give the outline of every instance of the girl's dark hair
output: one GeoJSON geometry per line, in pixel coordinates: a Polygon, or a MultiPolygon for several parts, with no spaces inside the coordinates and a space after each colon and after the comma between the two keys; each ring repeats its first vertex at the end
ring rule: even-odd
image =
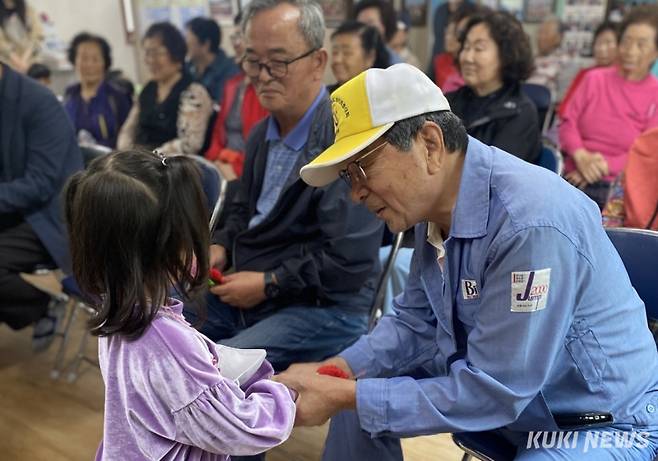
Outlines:
{"type": "Polygon", "coordinates": [[[658,49],[658,5],[648,5],[643,5],[634,7],[627,13],[622,22],[619,29],[619,35],[620,41],[629,26],[637,24],[646,24],[652,27],[655,32],[655,45],[658,49]]]}
{"type": "Polygon", "coordinates": [[[103,57],[105,70],[109,70],[112,65],[112,57],[111,48],[108,42],[104,38],[87,32],[83,32],[76,35],[72,40],[67,53],[68,60],[74,67],[79,46],[84,43],[94,43],[98,45],[101,51],[103,57]]]}
{"type": "Polygon", "coordinates": [[[460,38],[461,47],[460,54],[463,49],[464,43],[469,31],[479,24],[486,24],[491,37],[498,47],[503,82],[518,82],[523,81],[530,77],[534,69],[534,61],[529,38],[518,19],[510,13],[502,11],[491,11],[486,14],[479,14],[470,18],[460,38]]]}
{"type": "Polygon", "coordinates": [[[358,34],[365,54],[369,54],[374,51],[375,57],[373,68],[386,68],[390,66],[390,56],[379,31],[375,28],[354,20],[349,20],[344,22],[332,33],[331,38],[345,34],[358,34]]]}
{"type": "Polygon", "coordinates": [[[122,334],[130,338],[141,337],[174,287],[185,300],[206,283],[208,270],[208,251],[209,245],[208,212],[200,181],[201,173],[194,160],[184,156],[168,157],[165,162],[151,152],[129,149],[95,159],[87,169],[72,176],[65,187],[65,212],[70,242],[74,274],[81,289],[89,298],[97,300],[97,314],[90,321],[91,333],[98,336],[122,334]]]}
{"type": "Polygon", "coordinates": [[[369,8],[374,8],[378,9],[385,31],[384,35],[385,35],[384,39],[388,42],[395,34],[397,30],[397,16],[391,1],[385,0],[360,0],[354,7],[352,18],[356,19],[360,12],[369,8]]]}
{"type": "Polygon", "coordinates": [[[184,64],[187,51],[186,41],[180,31],[172,24],[168,22],[159,22],[151,25],[145,33],[144,40],[158,37],[167,50],[171,58],[175,63],[184,64]]]}
{"type": "Polygon", "coordinates": [[[24,0],[14,0],[15,8],[9,9],[5,6],[4,1],[0,1],[0,25],[3,25],[6,20],[15,12],[18,16],[23,24],[23,25],[27,26],[27,8],[24,0]]]}

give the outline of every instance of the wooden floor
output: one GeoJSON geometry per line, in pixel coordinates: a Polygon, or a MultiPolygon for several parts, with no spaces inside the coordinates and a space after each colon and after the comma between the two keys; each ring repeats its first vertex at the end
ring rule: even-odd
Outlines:
{"type": "MultiPolygon", "coordinates": [[[[103,383],[98,369],[88,365],[83,365],[83,372],[75,383],[69,384],[63,379],[54,382],[49,376],[56,347],[40,354],[34,354],[31,350],[31,329],[15,332],[0,324],[0,459],[8,461],[20,460],[41,461],[85,461],[92,460],[102,434],[103,410],[103,383]]],[[[296,429],[288,441],[268,454],[267,461],[308,461],[319,460],[327,427],[296,429]]],[[[461,459],[462,452],[453,445],[448,434],[403,440],[403,448],[406,461],[456,461],[461,459]]],[[[96,352],[95,340],[89,343],[89,353],[92,357],[96,352]]],[[[82,331],[82,323],[76,325],[76,331],[82,331]]],[[[60,345],[57,339],[54,346],[60,345]]]]}

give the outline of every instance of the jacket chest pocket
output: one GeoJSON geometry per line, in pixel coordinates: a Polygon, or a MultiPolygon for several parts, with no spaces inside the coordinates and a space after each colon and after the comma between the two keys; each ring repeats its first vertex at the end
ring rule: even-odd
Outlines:
{"type": "Polygon", "coordinates": [[[469,300],[465,300],[457,297],[456,311],[459,321],[465,325],[471,328],[475,326],[475,317],[480,307],[480,299],[469,300]]]}

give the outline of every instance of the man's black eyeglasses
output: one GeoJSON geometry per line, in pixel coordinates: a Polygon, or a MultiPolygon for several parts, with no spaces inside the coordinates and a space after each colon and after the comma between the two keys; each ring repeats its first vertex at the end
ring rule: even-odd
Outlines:
{"type": "Polygon", "coordinates": [[[268,74],[273,78],[282,78],[286,76],[288,72],[288,66],[293,63],[309,56],[317,50],[317,48],[313,48],[307,52],[297,57],[290,60],[271,60],[268,62],[263,63],[258,60],[245,57],[242,61],[242,67],[246,75],[250,77],[257,77],[260,73],[262,68],[265,68],[268,74]]]}

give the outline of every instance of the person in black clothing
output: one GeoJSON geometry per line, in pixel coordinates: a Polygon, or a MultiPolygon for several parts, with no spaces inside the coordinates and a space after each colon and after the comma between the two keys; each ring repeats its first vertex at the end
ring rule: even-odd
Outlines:
{"type": "Polygon", "coordinates": [[[220,270],[232,270],[220,283],[210,288],[204,321],[191,310],[185,310],[185,318],[209,338],[226,346],[244,349],[263,348],[275,370],[283,370],[292,363],[317,361],[336,353],[367,331],[368,316],[380,270],[378,255],[383,227],[365,207],[351,202],[347,185],[336,182],[326,187],[312,188],[299,178],[300,168],[333,143],[335,134],[329,95],[323,84],[328,55],[323,47],[325,28],[321,10],[313,0],[252,0],[245,12],[242,26],[245,42],[243,69],[253,85],[260,103],[271,115],[253,127],[246,144],[244,170],[229,208],[227,222],[214,233],[210,250],[210,264],[220,270]],[[307,29],[300,27],[303,20],[311,26],[307,29]]]}
{"type": "Polygon", "coordinates": [[[476,16],[470,19],[461,38],[461,47],[459,55],[459,66],[466,85],[458,90],[446,95],[453,112],[463,120],[469,134],[486,144],[495,146],[531,163],[537,163],[540,150],[540,137],[537,111],[531,100],[522,92],[521,83],[532,73],[533,63],[529,39],[518,20],[507,12],[496,12],[483,16],[476,16]]]}
{"type": "Polygon", "coordinates": [[[143,42],[145,62],[152,78],[143,89],[120,132],[117,144],[118,149],[122,150],[137,146],[153,149],[158,149],[165,154],[197,154],[203,145],[208,121],[212,111],[212,102],[205,88],[200,84],[194,82],[192,77],[185,71],[184,66],[187,49],[183,36],[173,24],[164,22],[153,24],[146,32],[143,42]]]}
{"type": "Polygon", "coordinates": [[[35,323],[34,347],[45,347],[53,337],[56,319],[49,316],[48,307],[50,297],[23,280],[19,273],[30,273],[41,267],[60,267],[65,273],[71,270],[68,242],[60,208],[60,192],[67,178],[83,166],[82,157],[76,141],[74,131],[62,106],[51,91],[29,78],[16,72],[4,64],[0,64],[0,323],[5,323],[13,329],[21,329],[35,323]],[[35,328],[38,324],[45,328],[35,328]]]}

